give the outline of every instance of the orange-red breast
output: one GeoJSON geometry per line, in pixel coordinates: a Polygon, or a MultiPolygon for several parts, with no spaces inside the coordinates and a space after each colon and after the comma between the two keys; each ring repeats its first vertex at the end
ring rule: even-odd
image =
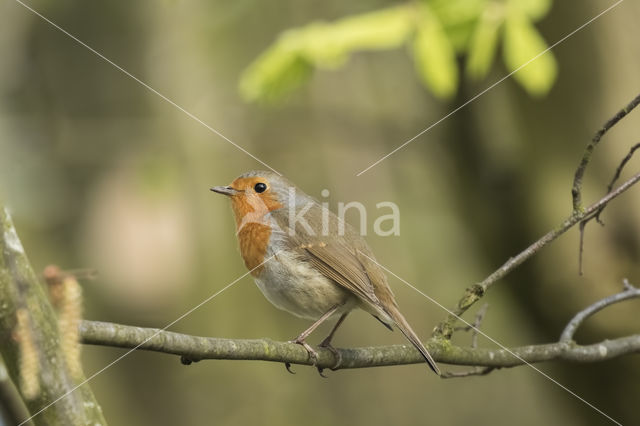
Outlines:
{"type": "Polygon", "coordinates": [[[210,188],[215,192],[228,196],[232,204],[241,254],[257,285],[268,300],[277,307],[300,317],[316,321],[293,341],[304,346],[313,360],[318,354],[304,341],[317,326],[330,317],[339,316],[336,325],[320,346],[326,347],[338,354],[330,344],[335,331],[352,309],[360,308],[370,313],[390,329],[395,324],[411,343],[417,348],[433,371],[440,374],[437,366],[425,347],[399,310],[384,273],[374,259],[373,253],[363,238],[354,229],[282,176],[266,171],[250,171],[236,178],[230,185],[210,188]]]}

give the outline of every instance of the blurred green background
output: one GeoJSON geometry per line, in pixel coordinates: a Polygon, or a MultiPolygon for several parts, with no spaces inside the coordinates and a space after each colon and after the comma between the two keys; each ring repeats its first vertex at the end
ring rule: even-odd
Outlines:
{"type": "MultiPolygon", "coordinates": [[[[636,95],[640,88],[640,4],[628,0],[554,49],[558,77],[546,96],[532,96],[511,77],[360,177],[354,175],[508,73],[499,49],[485,79],[473,80],[461,73],[457,91],[437,96],[423,86],[406,47],[356,53],[333,70],[319,70],[274,104],[244,102],[238,87],[242,72],[286,30],[321,20],[329,21],[405,3],[378,1],[163,1],[124,2],[32,1],[34,8],[282,173],[313,197],[328,188],[331,209],[340,201],[359,201],[369,208],[369,241],[381,263],[446,306],[453,306],[467,286],[485,276],[569,214],[572,175],[588,140],[604,121],[636,95]],[[379,201],[394,201],[401,209],[400,237],[378,237],[371,232],[379,201]]],[[[237,250],[229,202],[207,190],[210,186],[226,184],[244,171],[264,167],[18,4],[8,0],[0,5],[0,198],[9,206],[28,254],[37,270],[52,262],[65,268],[96,267],[100,278],[84,285],[86,318],[160,328],[246,272],[237,250]]],[[[422,365],[335,372],[322,380],[314,369],[298,367],[295,377],[277,363],[206,361],[186,367],[174,356],[136,351],[90,382],[111,425],[244,424],[310,425],[517,424],[606,424],[605,418],[527,366],[494,372],[488,376],[439,381],[422,365]]],[[[604,228],[593,224],[587,229],[584,276],[577,275],[578,233],[574,229],[493,288],[483,300],[491,304],[482,328],[506,347],[554,341],[574,312],[620,289],[623,276],[640,285],[640,195],[635,188],[606,209],[604,228]]],[[[170,328],[175,331],[217,337],[291,339],[309,324],[269,305],[248,276],[170,328]]],[[[639,422],[640,367],[636,356],[595,364],[547,363],[537,367],[623,424],[639,422]]],[[[638,137],[640,121],[636,111],[608,134],[585,178],[585,197],[588,202],[602,195],[618,163],[638,137]]],[[[581,25],[614,2],[557,2],[536,27],[549,45],[581,25]]],[[[638,303],[627,301],[589,320],[576,338],[584,343],[638,332],[638,303]]],[[[335,338],[336,347],[404,343],[400,333],[390,333],[367,314],[352,315],[335,338]]],[[[395,279],[390,280],[400,305],[417,332],[426,338],[445,312],[395,279]]],[[[84,347],[85,372],[90,375],[124,352],[110,347],[84,347]]],[[[318,343],[328,330],[328,324],[309,339],[318,343]]],[[[626,176],[638,169],[639,160],[631,161],[626,176]]],[[[460,333],[454,340],[467,345],[470,337],[460,333]]],[[[463,70],[464,54],[456,59],[463,70]]]]}

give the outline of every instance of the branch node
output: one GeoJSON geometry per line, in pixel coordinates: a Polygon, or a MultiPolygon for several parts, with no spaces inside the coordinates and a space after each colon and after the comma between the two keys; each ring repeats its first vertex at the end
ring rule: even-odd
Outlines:
{"type": "Polygon", "coordinates": [[[628,291],[632,291],[637,289],[636,287],[631,284],[627,278],[624,278],[623,281],[623,286],[624,290],[628,291]]]}
{"type": "Polygon", "coordinates": [[[446,371],[441,374],[441,378],[445,379],[456,378],[460,378],[472,376],[484,376],[499,368],[496,367],[474,367],[474,368],[462,371],[446,371]]]}
{"type": "Polygon", "coordinates": [[[180,361],[182,365],[191,365],[192,363],[196,363],[200,361],[200,359],[198,359],[186,356],[187,355],[183,355],[180,357],[180,361]]]}

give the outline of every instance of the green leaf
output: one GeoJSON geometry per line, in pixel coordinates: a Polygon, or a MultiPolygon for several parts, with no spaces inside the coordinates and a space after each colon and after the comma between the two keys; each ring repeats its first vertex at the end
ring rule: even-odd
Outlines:
{"type": "Polygon", "coordinates": [[[430,0],[427,2],[430,10],[436,15],[448,37],[457,52],[461,53],[466,50],[475,28],[476,23],[484,11],[488,4],[488,0],[430,0]]]}
{"type": "Polygon", "coordinates": [[[467,74],[471,77],[477,79],[484,78],[489,70],[494,57],[498,42],[499,31],[501,26],[504,21],[504,11],[500,4],[494,3],[495,4],[489,5],[478,22],[470,42],[466,67],[467,74]]]}
{"type": "Polygon", "coordinates": [[[455,51],[453,47],[436,16],[424,7],[421,11],[421,15],[413,44],[413,54],[417,70],[424,84],[437,96],[441,98],[451,97],[457,89],[458,83],[458,69],[456,61],[455,51]]]}
{"type": "Polygon", "coordinates": [[[308,80],[313,70],[312,65],[301,56],[296,41],[296,36],[291,32],[286,32],[279,38],[277,42],[259,56],[245,71],[241,77],[239,87],[242,97],[248,101],[256,101],[273,102],[278,100],[285,94],[295,89],[308,80]]]}
{"type": "Polygon", "coordinates": [[[550,9],[552,4],[552,0],[510,0],[510,4],[518,8],[524,13],[533,21],[537,21],[546,15],[550,9]]]}
{"type": "Polygon", "coordinates": [[[303,34],[301,43],[304,55],[310,61],[320,66],[334,67],[338,63],[344,61],[348,55],[357,50],[378,50],[394,48],[405,42],[413,27],[411,9],[404,7],[395,7],[345,18],[330,24],[322,23],[312,24],[302,30],[303,34]]]}
{"type": "Polygon", "coordinates": [[[248,101],[274,101],[296,88],[309,78],[314,67],[325,68],[335,68],[343,64],[354,51],[388,49],[400,46],[406,41],[414,26],[412,8],[401,6],[344,18],[332,23],[315,23],[283,33],[278,40],[250,65],[241,77],[239,85],[242,96],[248,101]]]}
{"type": "Polygon", "coordinates": [[[546,94],[554,83],[557,73],[557,64],[551,51],[545,51],[548,47],[545,41],[524,13],[515,8],[510,8],[506,17],[504,33],[504,58],[506,66],[511,71],[516,73],[512,76],[532,95],[539,96],[546,94]]]}

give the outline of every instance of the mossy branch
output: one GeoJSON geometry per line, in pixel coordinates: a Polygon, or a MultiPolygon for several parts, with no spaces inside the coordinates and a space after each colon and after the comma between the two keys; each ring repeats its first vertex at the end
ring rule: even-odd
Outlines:
{"type": "MultiPolygon", "coordinates": [[[[208,359],[229,360],[255,360],[276,362],[288,364],[313,365],[306,350],[299,345],[288,342],[280,342],[269,339],[229,339],[188,335],[159,329],[85,320],[80,323],[81,342],[87,344],[125,348],[131,350],[145,350],[180,356],[182,360],[197,361],[208,359]]],[[[426,346],[436,361],[454,365],[467,365],[477,367],[486,367],[474,371],[484,374],[494,369],[512,367],[525,364],[556,360],[575,362],[597,362],[640,352],[640,335],[633,335],[588,345],[579,345],[571,339],[585,319],[608,306],[633,298],[640,298],[640,290],[625,281],[624,291],[596,302],[574,316],[557,342],[546,344],[500,349],[478,348],[475,343],[468,347],[456,346],[446,339],[431,339],[426,346]]],[[[350,369],[424,363],[423,358],[412,345],[395,345],[391,346],[337,349],[340,356],[339,369],[350,369]]],[[[336,355],[328,349],[317,347],[318,359],[316,365],[319,369],[332,368],[337,362],[336,355]]],[[[443,377],[455,377],[461,375],[446,373],[443,377]]],[[[479,325],[480,315],[473,330],[479,325]]]]}
{"type": "MultiPolygon", "coordinates": [[[[31,267],[7,210],[0,205],[0,351],[12,380],[17,386],[35,424],[50,425],[107,425],[102,412],[91,390],[82,377],[74,377],[69,370],[61,346],[56,316],[52,307],[37,276],[31,267]]],[[[26,423],[26,418],[21,424],[26,423]]]]}
{"type": "MultiPolygon", "coordinates": [[[[158,352],[175,355],[194,361],[209,359],[228,360],[255,360],[304,365],[312,365],[305,349],[295,344],[264,339],[227,339],[211,337],[202,337],[171,332],[159,329],[138,327],[119,324],[85,320],[81,323],[80,332],[83,343],[88,344],[158,352]]],[[[454,346],[445,340],[431,340],[426,346],[436,361],[456,365],[483,366],[497,368],[513,367],[529,363],[557,360],[576,362],[594,362],[607,360],[629,354],[640,353],[640,334],[583,346],[569,341],[512,348],[508,350],[454,346]]],[[[390,346],[337,349],[341,356],[340,369],[376,367],[425,363],[420,354],[411,345],[394,345],[390,346]]],[[[318,354],[317,368],[328,369],[336,364],[335,355],[325,348],[317,348],[318,354]]]]}

